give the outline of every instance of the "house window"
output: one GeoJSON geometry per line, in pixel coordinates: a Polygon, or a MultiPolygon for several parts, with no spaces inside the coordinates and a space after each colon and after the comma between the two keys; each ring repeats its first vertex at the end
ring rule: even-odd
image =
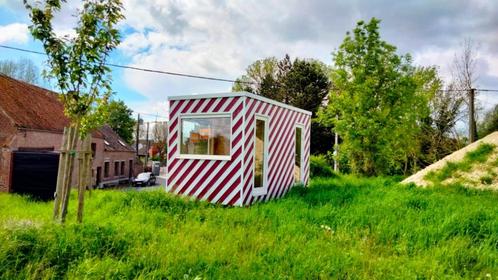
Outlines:
{"type": "Polygon", "coordinates": [[[96,150],[96,143],[91,143],[92,158],[95,158],[96,150]]]}
{"type": "Polygon", "coordinates": [[[122,161],[120,167],[120,175],[124,175],[125,169],[125,163],[126,162],[122,161]]]}
{"type": "Polygon", "coordinates": [[[120,163],[116,161],[115,163],[114,161],[114,176],[118,176],[119,174],[119,165],[120,163]]]}
{"type": "Polygon", "coordinates": [[[230,115],[224,114],[208,114],[206,115],[196,115],[182,116],[180,129],[181,135],[181,142],[180,155],[220,156],[230,156],[231,134],[231,119],[230,115]]]}
{"type": "Polygon", "coordinates": [[[104,177],[106,178],[110,177],[109,176],[110,163],[109,162],[105,162],[104,165],[104,177]]]}

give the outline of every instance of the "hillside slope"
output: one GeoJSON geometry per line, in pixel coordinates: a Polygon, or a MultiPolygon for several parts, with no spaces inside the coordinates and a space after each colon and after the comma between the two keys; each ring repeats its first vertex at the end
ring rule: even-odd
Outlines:
{"type": "Polygon", "coordinates": [[[451,154],[420,171],[405,179],[402,183],[415,183],[416,185],[425,187],[437,183],[445,184],[456,183],[461,183],[466,186],[481,188],[498,190],[498,131],[487,136],[451,154]]]}

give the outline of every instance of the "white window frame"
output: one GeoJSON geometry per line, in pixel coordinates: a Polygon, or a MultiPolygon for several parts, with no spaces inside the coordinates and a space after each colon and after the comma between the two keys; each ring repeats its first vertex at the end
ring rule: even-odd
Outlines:
{"type": "MultiPolygon", "coordinates": [[[[264,148],[263,146],[264,154],[264,159],[263,166],[264,170],[263,175],[263,187],[256,188],[253,183],[252,192],[252,196],[257,196],[266,195],[268,192],[268,176],[269,172],[268,168],[269,156],[269,136],[270,132],[269,127],[269,116],[259,114],[255,114],[254,125],[253,123],[254,128],[254,132],[252,136],[254,140],[254,144],[255,146],[256,134],[256,126],[257,120],[261,120],[265,122],[265,131],[264,148]]],[[[256,167],[255,164],[256,148],[254,145],[253,154],[253,177],[252,179],[254,183],[255,171],[256,167]]]]}
{"type": "MultiPolygon", "coordinates": [[[[294,162],[295,160],[295,155],[296,157],[295,150],[296,150],[295,147],[296,146],[295,139],[296,128],[301,128],[301,165],[300,167],[301,181],[296,181],[294,174],[293,173],[294,180],[293,178],[294,184],[300,183],[304,183],[304,177],[303,179],[304,169],[304,150],[305,142],[304,144],[305,136],[304,138],[305,130],[305,125],[300,123],[296,123],[294,127],[294,135],[293,133],[294,141],[294,162]]],[[[294,173],[294,168],[293,171],[294,173]]]]}
{"type": "Polygon", "coordinates": [[[215,160],[219,160],[230,161],[232,158],[232,143],[233,139],[232,122],[232,112],[228,113],[184,113],[179,115],[179,147],[177,150],[175,157],[179,159],[194,159],[215,160]],[[229,118],[230,122],[229,127],[230,125],[230,142],[229,155],[210,155],[188,154],[181,154],[181,147],[183,139],[182,140],[183,134],[182,136],[183,131],[182,120],[185,119],[198,119],[200,118],[208,119],[217,118],[229,118]]]}

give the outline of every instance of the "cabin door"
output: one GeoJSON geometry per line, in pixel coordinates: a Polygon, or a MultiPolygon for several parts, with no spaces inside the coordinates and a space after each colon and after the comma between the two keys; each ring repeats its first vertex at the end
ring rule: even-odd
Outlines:
{"type": "Polygon", "coordinates": [[[267,176],[268,170],[268,118],[264,116],[256,116],[255,122],[254,143],[254,184],[253,195],[263,195],[267,193],[268,185],[268,180],[267,176]]]}

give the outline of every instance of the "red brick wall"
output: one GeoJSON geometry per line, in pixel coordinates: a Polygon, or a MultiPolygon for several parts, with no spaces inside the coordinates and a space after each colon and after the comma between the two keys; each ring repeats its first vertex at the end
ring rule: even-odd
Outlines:
{"type": "MultiPolygon", "coordinates": [[[[136,176],[134,167],[135,161],[135,154],[132,152],[104,152],[103,155],[102,161],[96,163],[97,165],[102,167],[102,174],[103,182],[108,181],[113,181],[117,180],[126,179],[129,177],[129,161],[132,160],[132,166],[133,170],[132,172],[132,176],[136,176]],[[109,176],[104,178],[104,163],[109,161],[109,176]],[[118,174],[115,173],[115,164],[117,162],[119,163],[118,174]],[[121,162],[124,162],[124,174],[121,174],[121,162]]],[[[96,167],[94,162],[95,169],[96,167]]]]}
{"type": "MultiPolygon", "coordinates": [[[[10,148],[3,148],[0,157],[0,191],[4,192],[8,191],[11,160],[11,151],[15,151],[21,148],[53,148],[54,151],[59,151],[61,147],[62,137],[62,133],[38,131],[19,131],[14,134],[10,148]]],[[[104,152],[104,141],[100,138],[93,138],[91,142],[96,143],[96,151],[92,166],[94,176],[92,182],[96,182],[96,171],[98,166],[102,166],[102,174],[103,182],[111,180],[127,179],[128,177],[129,160],[133,160],[135,164],[135,157],[134,152],[104,152]],[[114,175],[114,161],[124,161],[124,175],[114,175]],[[106,160],[110,162],[110,178],[103,178],[104,168],[104,161],[106,160]]],[[[78,162],[76,158],[75,163],[75,169],[73,172],[72,184],[76,186],[77,180],[78,166],[78,162]]]]}

